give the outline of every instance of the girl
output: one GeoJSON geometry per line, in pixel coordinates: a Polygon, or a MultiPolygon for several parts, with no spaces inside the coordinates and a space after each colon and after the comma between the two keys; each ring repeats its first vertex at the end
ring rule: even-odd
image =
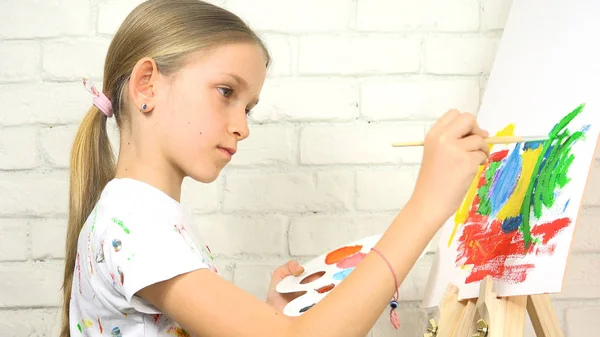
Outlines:
{"type": "Polygon", "coordinates": [[[262,42],[237,16],[221,8],[196,0],[150,0],[138,6],[126,19],[114,37],[106,57],[102,92],[84,82],[93,95],[93,104],[84,119],[75,139],[71,155],[69,218],[64,279],[64,310],[61,336],[190,336],[366,336],[386,306],[396,307],[394,294],[422,251],[440,227],[459,205],[479,166],[488,157],[487,133],[478,127],[473,115],[452,110],[439,119],[427,135],[422,164],[411,199],[390,225],[374,249],[352,273],[324,299],[303,315],[293,319],[282,314],[282,308],[290,299],[277,294],[272,288],[285,275],[302,273],[302,268],[292,261],[275,272],[266,304],[220,277],[209,248],[191,233],[192,220],[179,204],[182,180],[187,176],[204,183],[214,181],[236,152],[238,143],[248,137],[247,113],[257,104],[271,57],[262,42]],[[115,117],[120,133],[120,147],[116,166],[107,135],[106,120],[115,117]]]}

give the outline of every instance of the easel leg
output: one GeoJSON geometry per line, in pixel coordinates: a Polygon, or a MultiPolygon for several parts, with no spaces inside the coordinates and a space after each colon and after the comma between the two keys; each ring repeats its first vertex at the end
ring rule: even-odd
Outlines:
{"type": "Polygon", "coordinates": [[[557,317],[551,302],[549,295],[512,296],[499,298],[492,288],[492,279],[489,275],[481,282],[479,298],[474,299],[458,301],[458,288],[449,286],[439,306],[440,320],[434,331],[424,334],[425,337],[469,337],[473,336],[498,337],[523,337],[525,328],[526,312],[528,312],[537,337],[564,337],[557,317]]]}
{"type": "Polygon", "coordinates": [[[549,294],[543,294],[541,295],[532,295],[528,296],[527,306],[527,310],[537,337],[565,337],[560,327],[559,321],[553,306],[549,294]]]}
{"type": "Polygon", "coordinates": [[[477,304],[477,308],[480,315],[487,326],[487,334],[480,333],[481,336],[490,337],[522,337],[524,333],[525,317],[527,298],[526,296],[518,296],[498,298],[496,293],[493,290],[493,284],[492,279],[489,275],[481,282],[480,295],[477,304]]]}
{"type": "Polygon", "coordinates": [[[473,317],[475,314],[475,301],[473,300],[458,301],[458,290],[454,287],[450,287],[446,292],[439,307],[440,315],[439,330],[435,336],[440,337],[470,336],[470,333],[473,328],[473,317]]]}

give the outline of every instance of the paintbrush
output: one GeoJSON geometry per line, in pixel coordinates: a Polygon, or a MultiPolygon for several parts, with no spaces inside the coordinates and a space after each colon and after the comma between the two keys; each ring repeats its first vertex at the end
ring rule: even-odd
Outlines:
{"type": "MultiPolygon", "coordinates": [[[[513,136],[493,136],[485,139],[486,144],[505,144],[527,142],[542,142],[550,139],[546,136],[531,136],[527,137],[513,136]]],[[[395,147],[406,147],[423,146],[425,141],[421,140],[422,141],[401,142],[393,143],[392,146],[395,147]]]]}

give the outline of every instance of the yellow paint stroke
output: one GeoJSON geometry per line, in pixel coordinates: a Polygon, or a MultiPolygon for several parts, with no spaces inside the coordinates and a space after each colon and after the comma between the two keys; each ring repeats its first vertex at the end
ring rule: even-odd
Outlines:
{"type": "Polygon", "coordinates": [[[497,218],[502,221],[503,221],[507,218],[518,216],[521,212],[522,204],[530,182],[535,165],[542,150],[541,146],[536,149],[528,149],[523,152],[522,157],[522,171],[514,191],[503,207],[498,213],[497,218]]]}
{"type": "MultiPolygon", "coordinates": [[[[462,203],[456,213],[454,219],[454,226],[452,231],[449,237],[448,243],[448,247],[450,247],[455,235],[459,225],[464,224],[466,221],[475,196],[480,178],[485,166],[480,166],[476,175],[473,180],[471,185],[462,203]]],[[[496,133],[496,136],[514,136],[514,132],[515,124],[510,124],[496,133]]],[[[489,147],[490,153],[491,153],[493,145],[494,144],[490,144],[489,147]]]]}

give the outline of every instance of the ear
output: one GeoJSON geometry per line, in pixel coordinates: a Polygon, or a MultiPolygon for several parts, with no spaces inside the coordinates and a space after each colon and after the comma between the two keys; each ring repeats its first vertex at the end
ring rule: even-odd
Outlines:
{"type": "Polygon", "coordinates": [[[158,78],[159,74],[156,63],[152,58],[145,57],[138,61],[132,71],[129,83],[129,96],[131,99],[137,110],[146,113],[152,111],[155,105],[155,83],[158,78]]]}

